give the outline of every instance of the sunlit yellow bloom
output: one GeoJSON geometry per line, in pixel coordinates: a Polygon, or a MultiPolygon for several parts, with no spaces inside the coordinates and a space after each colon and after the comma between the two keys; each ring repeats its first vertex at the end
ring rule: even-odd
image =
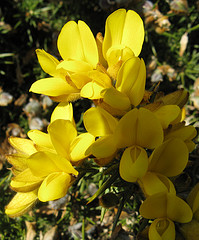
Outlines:
{"type": "Polygon", "coordinates": [[[96,42],[92,33],[88,26],[82,21],[78,21],[78,24],[73,21],[69,21],[69,22],[65,24],[61,31],[59,35],[57,44],[59,52],[63,60],[59,62],[56,58],[42,50],[36,50],[39,62],[41,66],[45,72],[52,76],[52,78],[41,79],[37,81],[31,86],[30,91],[47,95],[58,101],[71,101],[79,98],[79,93],[81,88],[87,83],[92,80],[87,76],[88,72],[96,68],[98,61],[98,51],[96,42]]]}
{"type": "Polygon", "coordinates": [[[39,186],[38,193],[38,199],[41,201],[48,201],[57,199],[62,197],[66,194],[68,189],[71,184],[72,179],[72,175],[77,175],[78,173],[67,159],[59,155],[49,152],[37,152],[29,157],[28,160],[28,166],[32,174],[36,177],[42,179],[41,185],[39,186]]]}
{"type": "Polygon", "coordinates": [[[9,139],[9,143],[10,143],[12,147],[16,149],[17,153],[13,154],[7,155],[7,160],[8,158],[9,163],[13,165],[13,167],[11,168],[14,175],[17,175],[23,171],[28,167],[27,164],[27,158],[32,154],[36,152],[37,152],[37,150],[34,145],[34,144],[31,140],[27,139],[20,138],[14,137],[10,137],[9,139]]]}
{"type": "Polygon", "coordinates": [[[96,136],[101,137],[91,146],[91,152],[95,157],[100,158],[109,158],[120,149],[128,147],[124,152],[121,159],[120,164],[120,174],[124,180],[132,182],[136,181],[138,177],[139,178],[144,176],[147,170],[149,161],[145,148],[153,149],[162,143],[163,139],[163,130],[161,124],[152,112],[148,110],[143,108],[137,109],[136,108],[130,111],[126,114],[117,122],[112,119],[114,119],[108,112],[107,114],[105,110],[101,111],[99,107],[96,109],[95,108],[88,110],[85,114],[84,119],[84,123],[87,130],[96,136]]]}
{"type": "Polygon", "coordinates": [[[125,9],[119,9],[110,15],[106,20],[105,33],[103,45],[103,53],[104,57],[108,62],[109,66],[116,64],[120,60],[124,61],[131,57],[139,55],[141,50],[144,38],[144,29],[142,20],[139,15],[135,12],[131,10],[127,11],[127,13],[125,9]]]}
{"type": "Polygon", "coordinates": [[[92,144],[88,150],[89,153],[94,155],[96,156],[98,160],[97,161],[99,165],[104,165],[110,162],[116,154],[117,150],[116,144],[114,140],[113,133],[119,121],[115,118],[109,113],[102,108],[98,107],[94,108],[91,108],[85,112],[83,118],[85,127],[87,131],[95,137],[100,137],[97,141],[92,144]]]}
{"type": "Polygon", "coordinates": [[[17,193],[10,202],[5,208],[5,213],[11,217],[17,217],[22,215],[32,208],[34,205],[37,199],[37,190],[33,190],[35,191],[22,193],[17,193]]]}

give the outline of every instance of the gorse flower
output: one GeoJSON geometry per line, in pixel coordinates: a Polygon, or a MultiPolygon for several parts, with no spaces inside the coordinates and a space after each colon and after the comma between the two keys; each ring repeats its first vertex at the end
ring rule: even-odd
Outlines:
{"type": "MultiPolygon", "coordinates": [[[[143,23],[138,14],[131,10],[119,9],[111,14],[106,21],[104,39],[100,32],[95,39],[89,27],[82,21],[70,21],[65,24],[58,37],[57,46],[61,57],[60,61],[43,50],[36,50],[37,56],[42,69],[52,77],[37,80],[31,87],[30,91],[47,95],[59,103],[53,112],[46,132],[32,130],[27,133],[30,139],[10,138],[11,144],[18,152],[8,156],[8,161],[13,165],[12,170],[14,176],[11,181],[10,186],[17,194],[6,207],[6,213],[11,216],[19,216],[29,210],[37,200],[44,202],[64,197],[72,184],[80,179],[89,172],[89,177],[95,175],[99,166],[100,178],[107,180],[90,199],[89,203],[107,190],[106,196],[113,196],[117,203],[121,201],[116,220],[126,200],[130,204],[131,195],[138,195],[143,201],[139,210],[141,216],[148,219],[153,219],[148,232],[149,240],[175,240],[175,222],[189,224],[193,217],[193,221],[198,221],[199,210],[198,199],[198,185],[193,189],[188,198],[189,205],[179,197],[172,178],[181,174],[186,167],[189,159],[189,154],[195,147],[193,140],[197,133],[194,126],[185,126],[183,108],[188,98],[188,92],[182,89],[168,95],[164,95],[156,92],[156,88],[152,91],[145,91],[146,79],[146,69],[144,61],[138,57],[141,51],[144,38],[144,30],[143,23]],[[93,101],[94,105],[83,113],[83,122],[85,129],[79,133],[73,117],[73,108],[70,102],[81,98],[87,98],[93,101]],[[134,193],[133,186],[140,189],[134,193]],[[110,192],[114,188],[114,194],[110,192]],[[111,176],[107,179],[107,175],[111,176]]],[[[102,206],[112,206],[112,204],[105,204],[100,201],[102,206]]]]}
{"type": "Polygon", "coordinates": [[[104,41],[99,46],[94,38],[90,29],[82,20],[77,23],[70,21],[64,25],[60,33],[58,39],[57,44],[59,52],[63,60],[59,61],[54,57],[43,50],[36,51],[40,65],[46,73],[52,76],[51,78],[42,79],[37,81],[31,86],[30,91],[43,94],[48,95],[53,99],[57,101],[72,101],[82,97],[88,98],[94,100],[103,100],[104,104],[110,109],[120,115],[122,115],[130,109],[132,105],[137,106],[141,101],[144,96],[146,72],[144,61],[137,57],[141,50],[144,37],[144,32],[143,23],[138,14],[130,10],[127,12],[123,9],[119,9],[108,17],[106,24],[104,41]],[[99,55],[103,56],[103,60],[108,62],[106,64],[99,62],[99,55]],[[120,72],[117,76],[118,71],[120,72]]]}

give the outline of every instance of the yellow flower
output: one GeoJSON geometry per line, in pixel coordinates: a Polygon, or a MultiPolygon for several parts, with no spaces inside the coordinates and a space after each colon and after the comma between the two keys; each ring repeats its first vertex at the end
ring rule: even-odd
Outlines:
{"type": "Polygon", "coordinates": [[[94,142],[91,147],[91,152],[95,157],[100,158],[109,158],[112,156],[120,149],[127,147],[124,152],[121,159],[120,164],[120,174],[123,179],[127,181],[133,182],[137,180],[137,178],[144,176],[147,170],[148,166],[148,157],[145,148],[153,149],[162,143],[163,139],[163,130],[161,124],[152,112],[146,109],[142,108],[138,109],[136,108],[130,111],[121,118],[119,122],[115,121],[113,117],[104,110],[102,112],[99,107],[96,109],[94,108],[87,111],[84,116],[84,123],[86,128],[88,132],[91,132],[94,136],[101,137],[94,142]]]}
{"type": "Polygon", "coordinates": [[[30,91],[47,95],[56,101],[72,101],[82,97],[94,100],[98,100],[106,105],[113,111],[117,113],[121,116],[131,109],[131,105],[138,106],[144,95],[145,88],[146,72],[144,61],[138,57],[142,47],[144,36],[144,30],[142,21],[138,14],[131,10],[119,9],[112,14],[107,18],[104,41],[98,37],[96,41],[89,27],[82,21],[75,22],[70,21],[64,25],[58,37],[57,47],[63,60],[59,61],[54,57],[43,50],[36,51],[40,64],[44,71],[53,77],[42,79],[37,81],[31,86],[30,91]],[[108,60],[108,64],[104,61],[108,60]]]}
{"type": "Polygon", "coordinates": [[[150,196],[143,202],[139,209],[140,213],[144,218],[151,219],[155,219],[150,226],[149,231],[149,240],[166,240],[168,239],[175,240],[175,227],[173,221],[181,223],[187,223],[191,221],[193,215],[191,209],[188,204],[178,197],[173,193],[162,192],[150,196]]]}
{"type": "Polygon", "coordinates": [[[52,76],[51,78],[47,78],[36,81],[29,90],[37,93],[41,93],[49,96],[53,99],[57,101],[71,101],[79,98],[79,93],[82,86],[91,80],[86,73],[96,68],[98,61],[98,51],[96,42],[92,33],[88,26],[82,21],[78,21],[78,24],[73,21],[69,21],[69,22],[65,24],[61,31],[59,35],[57,44],[59,52],[63,60],[59,62],[56,58],[42,50],[36,50],[39,62],[41,66],[45,72],[52,76]]]}
{"type": "Polygon", "coordinates": [[[149,231],[149,240],[175,240],[175,226],[173,222],[170,219],[166,218],[157,218],[159,219],[155,219],[150,226],[149,231]]]}
{"type": "Polygon", "coordinates": [[[72,103],[58,103],[58,105],[54,110],[51,117],[51,122],[47,129],[48,133],[44,133],[38,130],[32,130],[28,132],[29,138],[34,142],[35,146],[38,151],[48,151],[62,156],[75,164],[80,161],[86,158],[86,157],[90,155],[86,153],[88,148],[94,141],[94,136],[89,133],[83,133],[78,136],[73,116],[73,112],[72,103]]]}
{"type": "Polygon", "coordinates": [[[135,12],[131,10],[126,11],[125,9],[119,9],[112,14],[106,19],[105,33],[103,45],[103,54],[109,65],[110,66],[116,64],[120,60],[125,61],[131,57],[139,55],[141,50],[144,38],[144,29],[142,20],[139,15],[135,12]]]}
{"type": "Polygon", "coordinates": [[[22,193],[17,193],[10,202],[5,208],[5,213],[11,217],[17,217],[22,215],[31,209],[34,205],[37,199],[37,190],[33,190],[35,191],[22,193]]]}
{"type": "MultiPolygon", "coordinates": [[[[65,196],[69,187],[70,187],[72,180],[72,175],[77,175],[78,173],[73,167],[71,163],[65,158],[57,154],[56,154],[49,152],[37,152],[29,157],[28,160],[28,166],[32,174],[36,177],[42,179],[41,185],[39,186],[38,193],[38,199],[45,202],[46,201],[55,200],[57,199],[65,196]]],[[[21,176],[24,177],[25,179],[25,176],[21,176]]]]}

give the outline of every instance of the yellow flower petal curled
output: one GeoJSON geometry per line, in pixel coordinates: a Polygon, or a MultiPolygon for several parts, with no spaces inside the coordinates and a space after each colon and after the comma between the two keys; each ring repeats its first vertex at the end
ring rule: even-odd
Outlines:
{"type": "Polygon", "coordinates": [[[148,219],[163,218],[168,218],[173,221],[184,223],[191,221],[193,215],[191,209],[187,203],[180,198],[178,197],[174,194],[165,192],[161,192],[150,196],[143,202],[139,209],[140,213],[143,217],[148,219]]]}
{"type": "Polygon", "coordinates": [[[146,109],[142,108],[139,109],[135,108],[123,116],[118,123],[117,127],[114,134],[118,147],[121,148],[128,146],[136,145],[152,149],[161,144],[163,140],[163,130],[161,125],[159,121],[152,112],[146,109]]]}
{"type": "Polygon", "coordinates": [[[168,177],[175,176],[179,174],[183,171],[187,164],[188,160],[188,150],[185,143],[180,139],[178,138],[174,138],[166,141],[155,149],[151,155],[150,157],[149,170],[150,171],[162,174],[168,177]]]}
{"type": "Polygon", "coordinates": [[[28,168],[18,174],[11,179],[14,181],[19,182],[23,182],[24,184],[29,182],[30,183],[36,182],[40,182],[44,179],[42,177],[34,175],[30,169],[31,168],[28,168]]]}
{"type": "Polygon", "coordinates": [[[37,130],[30,130],[27,134],[30,139],[37,145],[45,147],[50,149],[54,149],[54,148],[51,141],[49,134],[47,134],[41,131],[37,130]]]}
{"type": "Polygon", "coordinates": [[[156,193],[163,192],[165,191],[171,193],[176,193],[175,188],[172,182],[165,176],[164,175],[151,172],[147,172],[142,178],[138,180],[138,182],[142,189],[145,195],[148,196],[152,195],[156,193]]]}
{"type": "Polygon", "coordinates": [[[125,181],[132,182],[136,182],[138,178],[140,178],[144,176],[147,170],[148,166],[148,157],[146,151],[142,148],[138,146],[134,146],[126,149],[125,150],[120,161],[120,164],[119,169],[120,175],[125,181]]]}
{"type": "Polygon", "coordinates": [[[106,158],[110,157],[116,153],[117,149],[117,148],[114,141],[113,135],[109,135],[101,137],[97,140],[97,141],[92,144],[91,149],[91,153],[96,157],[100,159],[101,158],[106,158]]]}
{"type": "Polygon", "coordinates": [[[71,177],[68,173],[62,172],[53,172],[45,178],[40,187],[38,193],[38,199],[43,202],[54,200],[61,198],[65,196],[70,185],[71,177]]]}
{"type": "Polygon", "coordinates": [[[17,193],[13,198],[9,204],[5,207],[5,213],[11,217],[16,217],[20,216],[24,214],[32,208],[37,199],[37,190],[33,190],[35,191],[24,193],[17,193]]]}
{"type": "Polygon", "coordinates": [[[74,122],[73,115],[73,107],[71,103],[66,102],[62,102],[58,104],[55,108],[51,115],[51,119],[50,122],[52,122],[58,119],[63,119],[68,120],[72,122],[74,122]]]}
{"type": "Polygon", "coordinates": [[[40,177],[45,177],[50,174],[54,172],[63,172],[71,174],[77,175],[78,173],[73,167],[69,161],[63,157],[59,155],[49,152],[37,152],[29,157],[28,161],[28,165],[31,171],[35,176],[40,177]]]}
{"type": "Polygon", "coordinates": [[[73,21],[69,21],[69,22],[65,24],[61,31],[59,35],[57,44],[60,54],[64,60],[71,60],[69,59],[84,61],[90,63],[95,69],[97,62],[98,64],[98,52],[96,42],[92,33],[88,26],[82,21],[78,21],[78,24],[73,21]]]}
{"type": "Polygon", "coordinates": [[[118,122],[119,121],[102,108],[98,107],[88,109],[84,114],[83,119],[86,130],[94,136],[96,137],[101,136],[112,134],[115,129],[118,122]]]}
{"type": "Polygon", "coordinates": [[[36,52],[38,60],[43,70],[47,73],[52,76],[57,77],[59,76],[59,74],[56,69],[56,68],[59,63],[59,61],[54,57],[48,53],[43,50],[44,49],[40,50],[42,49],[37,49],[36,52]]]}
{"type": "Polygon", "coordinates": [[[50,136],[52,143],[58,154],[59,154],[69,159],[69,153],[70,145],[73,140],[77,135],[77,131],[71,121],[63,119],[58,119],[54,121],[48,126],[48,132],[50,136]]]}
{"type": "Polygon", "coordinates": [[[144,29],[142,20],[139,15],[135,12],[131,10],[127,11],[127,13],[125,9],[119,9],[110,15],[106,20],[105,33],[103,45],[103,54],[106,59],[106,54],[109,48],[113,46],[118,46],[122,45],[122,46],[130,48],[136,56],[138,56],[141,50],[144,38],[144,29]]]}
{"type": "Polygon", "coordinates": [[[154,112],[154,113],[160,121],[162,125],[163,129],[166,129],[170,123],[171,123],[178,117],[181,112],[180,108],[176,105],[165,105],[163,106],[162,106],[155,111],[154,112]]]}
{"type": "Polygon", "coordinates": [[[83,133],[78,136],[71,142],[70,149],[70,158],[72,162],[73,162],[79,161],[85,158],[90,155],[86,153],[87,150],[90,146],[95,140],[95,138],[92,134],[88,133],[83,133]]]}
{"type": "Polygon", "coordinates": [[[91,82],[90,82],[85,85],[82,88],[80,92],[81,97],[87,98],[92,100],[97,99],[98,99],[102,98],[101,93],[101,91],[105,88],[100,84],[97,83],[93,81],[91,82]]]}
{"type": "Polygon", "coordinates": [[[32,85],[29,91],[50,96],[54,97],[62,95],[65,95],[73,93],[78,93],[79,91],[78,89],[68,84],[66,80],[62,78],[55,78],[51,77],[53,78],[47,78],[38,80],[32,84],[32,85]]]}
{"type": "Polygon", "coordinates": [[[183,123],[176,124],[174,125],[165,132],[165,140],[166,140],[173,137],[182,139],[183,141],[187,140],[191,140],[197,135],[197,131],[196,131],[195,127],[191,126],[192,125],[188,126],[185,126],[185,123],[181,122],[183,123]]]}
{"type": "Polygon", "coordinates": [[[117,78],[116,85],[116,89],[124,93],[126,93],[130,100],[132,105],[136,106],[140,103],[144,95],[146,78],[146,70],[145,65],[143,59],[139,59],[138,57],[133,57],[126,61],[121,67],[118,73],[117,78]]]}
{"type": "Polygon", "coordinates": [[[77,72],[78,72],[78,73],[91,71],[92,69],[91,65],[86,62],[75,60],[63,60],[65,61],[61,61],[57,67],[57,69],[61,69],[62,68],[68,72],[70,73],[77,72]]]}
{"type": "Polygon", "coordinates": [[[11,189],[17,192],[28,192],[32,191],[36,189],[41,185],[42,181],[32,182],[20,182],[13,180],[10,183],[10,185],[11,189]]]}
{"type": "Polygon", "coordinates": [[[27,164],[27,160],[28,156],[23,154],[9,154],[11,155],[7,155],[6,158],[11,165],[13,165],[12,171],[14,167],[15,171],[16,170],[20,172],[24,170],[28,167],[27,164]]]}
{"type": "Polygon", "coordinates": [[[150,226],[149,231],[149,240],[175,240],[175,226],[173,222],[170,219],[166,218],[157,218],[159,219],[155,219],[150,226]]]}
{"type": "Polygon", "coordinates": [[[17,152],[22,153],[28,156],[36,152],[37,152],[36,147],[35,149],[34,144],[31,140],[27,139],[20,138],[16,137],[10,137],[9,140],[9,142],[13,148],[14,147],[17,151],[17,152]]]}
{"type": "Polygon", "coordinates": [[[101,91],[101,96],[103,97],[103,101],[112,107],[117,109],[126,111],[130,110],[131,104],[129,99],[127,95],[124,93],[118,91],[114,88],[113,87],[111,88],[107,88],[101,91]]]}

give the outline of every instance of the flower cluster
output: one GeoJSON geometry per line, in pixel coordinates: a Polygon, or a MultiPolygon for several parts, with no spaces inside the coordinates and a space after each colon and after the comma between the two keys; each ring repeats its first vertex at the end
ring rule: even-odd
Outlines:
{"type": "Polygon", "coordinates": [[[192,139],[197,135],[194,126],[185,126],[183,108],[188,98],[188,93],[182,89],[165,96],[154,91],[145,91],[146,75],[146,70],[144,61],[138,57],[141,51],[144,38],[144,29],[142,20],[137,13],[131,10],[119,9],[107,17],[104,38],[100,32],[95,39],[89,27],[82,21],[70,21],[65,24],[58,37],[57,46],[61,57],[60,61],[43,50],[36,50],[37,56],[42,69],[52,77],[36,81],[29,90],[35,93],[48,95],[52,100],[60,102],[54,110],[46,133],[36,130],[32,130],[27,133],[30,139],[10,138],[10,143],[18,152],[8,156],[8,161],[13,165],[12,170],[14,176],[10,184],[11,188],[17,193],[6,207],[6,214],[13,216],[21,215],[32,207],[37,200],[44,202],[58,199],[65,196],[70,186],[78,179],[78,175],[81,171],[78,167],[82,165],[86,159],[93,160],[102,168],[116,163],[119,178],[124,182],[135,183],[140,187],[145,198],[140,207],[140,215],[148,219],[154,219],[149,228],[148,235],[150,240],[171,240],[175,239],[175,222],[184,223],[191,222],[193,213],[198,220],[198,202],[193,199],[198,198],[198,187],[190,197],[188,201],[190,205],[176,195],[176,190],[171,178],[182,173],[188,164],[189,153],[196,147],[192,139]],[[86,132],[78,134],[73,116],[73,110],[71,102],[81,98],[87,98],[93,101],[94,105],[84,113],[83,120],[86,132]]]}

